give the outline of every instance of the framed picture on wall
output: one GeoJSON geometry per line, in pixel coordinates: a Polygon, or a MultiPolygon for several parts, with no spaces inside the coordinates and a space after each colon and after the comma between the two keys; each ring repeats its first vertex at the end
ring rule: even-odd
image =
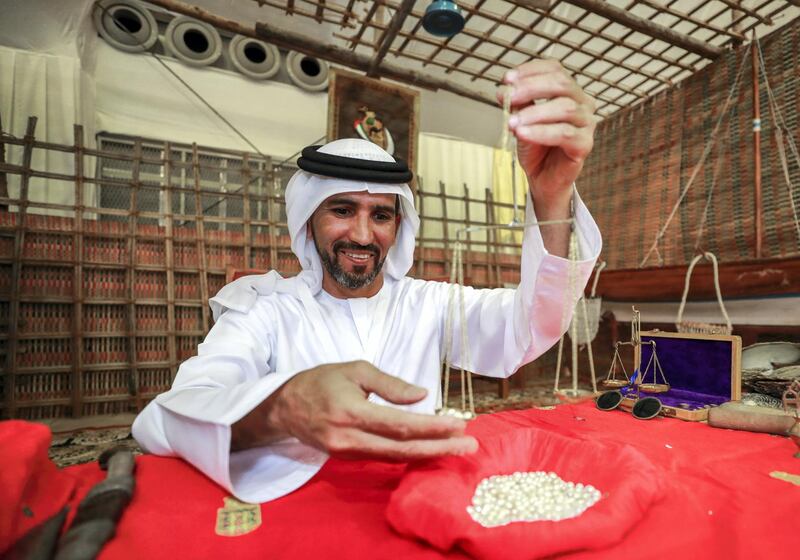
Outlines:
{"type": "Polygon", "coordinates": [[[416,172],[416,163],[418,144],[419,91],[338,69],[332,69],[328,90],[329,94],[327,135],[329,140],[345,138],[362,138],[372,141],[394,156],[404,159],[412,170],[416,172]]]}

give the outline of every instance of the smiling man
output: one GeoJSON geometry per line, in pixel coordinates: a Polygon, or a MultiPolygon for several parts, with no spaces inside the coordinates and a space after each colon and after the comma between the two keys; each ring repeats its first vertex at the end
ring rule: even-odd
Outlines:
{"type": "Polygon", "coordinates": [[[371,297],[379,291],[383,283],[380,274],[388,251],[394,243],[400,219],[397,195],[360,193],[346,193],[326,199],[312,216],[308,233],[313,239],[325,270],[322,287],[328,293],[336,297],[371,297]]]}
{"type": "MultiPolygon", "coordinates": [[[[172,388],[148,405],[133,424],[134,437],[151,453],[181,456],[245,502],[263,502],[289,493],[311,478],[330,455],[405,460],[474,452],[478,443],[465,432],[465,421],[432,414],[436,405],[450,285],[409,278],[419,220],[408,184],[412,177],[406,165],[369,141],[347,139],[305,148],[286,191],[287,222],[293,250],[303,269],[296,277],[283,278],[276,272],[242,278],[223,288],[210,302],[216,322],[194,357],[181,364],[172,388]]],[[[556,62],[537,60],[508,73],[515,112],[509,126],[518,139],[518,156],[529,182],[527,219],[564,220],[574,211],[582,258],[577,262],[577,290],[585,285],[601,246],[600,233],[572,186],[592,146],[594,126],[593,103],[556,62]]],[[[465,289],[465,323],[455,320],[454,332],[467,331],[471,370],[490,376],[505,377],[543,353],[559,339],[571,314],[567,282],[572,266],[566,259],[570,226],[561,224],[525,230],[521,260],[521,280],[517,289],[465,289]]],[[[463,362],[459,336],[452,339],[451,360],[457,368],[463,362]]]]}

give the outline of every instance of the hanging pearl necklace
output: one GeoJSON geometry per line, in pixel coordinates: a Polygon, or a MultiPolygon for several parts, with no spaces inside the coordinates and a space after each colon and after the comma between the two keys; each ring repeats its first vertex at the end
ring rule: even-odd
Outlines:
{"type": "Polygon", "coordinates": [[[516,472],[510,475],[496,475],[483,479],[478,485],[472,499],[472,504],[467,507],[467,511],[474,521],[487,528],[497,527],[520,521],[558,521],[579,516],[587,509],[595,504],[601,497],[600,491],[590,485],[565,481],[553,472],[535,471],[533,472],[516,472]]]}

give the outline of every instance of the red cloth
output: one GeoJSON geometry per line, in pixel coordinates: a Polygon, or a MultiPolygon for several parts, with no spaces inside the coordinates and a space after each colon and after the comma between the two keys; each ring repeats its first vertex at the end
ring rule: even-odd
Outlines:
{"type": "Polygon", "coordinates": [[[5,550],[31,529],[59,512],[70,501],[77,484],[76,478],[60,470],[49,460],[48,449],[51,442],[50,429],[43,425],[20,421],[0,421],[0,552],[5,550]]]}
{"type": "MultiPolygon", "coordinates": [[[[785,437],[710,428],[706,425],[665,418],[641,421],[622,411],[602,412],[590,405],[562,405],[553,410],[516,411],[480,417],[471,424],[470,431],[480,438],[521,427],[538,426],[566,436],[601,442],[628,443],[663,471],[664,497],[653,505],[622,541],[605,549],[568,554],[565,558],[637,558],[769,559],[796,558],[800,505],[800,487],[769,477],[771,470],[800,474],[800,460],[794,459],[795,445],[785,437]]],[[[106,546],[101,559],[134,558],[329,558],[464,558],[464,554],[456,551],[444,554],[431,547],[392,532],[384,515],[391,495],[402,479],[405,466],[373,462],[350,462],[331,460],[303,489],[261,506],[262,526],[254,532],[238,537],[219,537],[214,532],[217,509],[223,507],[224,491],[184,462],[174,459],[145,456],[137,459],[135,495],[118,528],[117,537],[106,546]]],[[[99,481],[104,475],[94,463],[66,469],[84,481],[99,481]]]]}
{"type": "Polygon", "coordinates": [[[400,534],[420,538],[444,551],[458,546],[476,558],[506,560],[547,557],[568,551],[605,548],[616,543],[639,522],[652,503],[660,497],[663,473],[639,452],[629,446],[569,437],[536,427],[525,427],[479,437],[480,451],[470,456],[444,458],[416,464],[410,468],[390,500],[387,512],[388,521],[400,534]],[[553,471],[565,481],[592,485],[602,493],[601,499],[580,516],[556,522],[519,522],[486,529],[473,520],[467,511],[476,488],[481,480],[490,476],[511,474],[517,471],[553,471]]]}

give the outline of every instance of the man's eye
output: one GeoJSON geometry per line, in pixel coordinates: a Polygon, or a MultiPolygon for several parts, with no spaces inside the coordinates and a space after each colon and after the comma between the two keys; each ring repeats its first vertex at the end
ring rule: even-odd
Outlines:
{"type": "Polygon", "coordinates": [[[393,217],[386,213],[379,213],[375,215],[375,219],[378,221],[387,221],[393,219],[391,218],[393,217]]]}
{"type": "Polygon", "coordinates": [[[335,214],[339,216],[344,216],[348,215],[349,211],[348,209],[344,208],[333,208],[332,211],[335,214]]]}

